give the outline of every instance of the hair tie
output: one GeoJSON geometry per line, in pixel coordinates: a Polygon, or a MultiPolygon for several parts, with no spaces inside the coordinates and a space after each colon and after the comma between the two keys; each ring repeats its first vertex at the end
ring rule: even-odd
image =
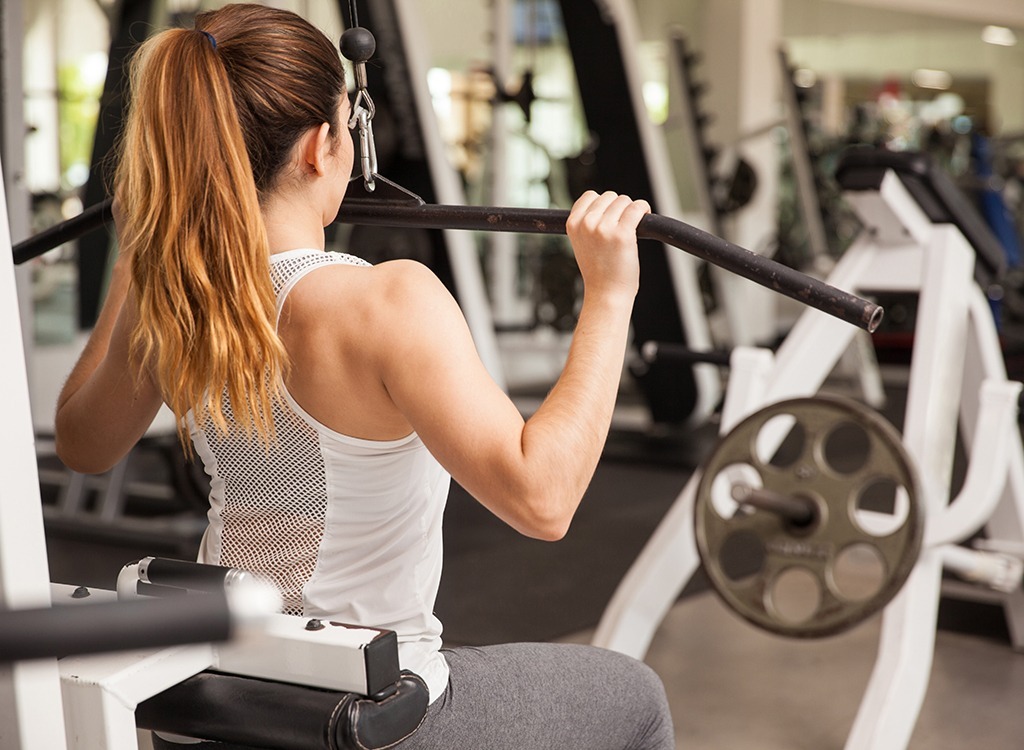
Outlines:
{"type": "Polygon", "coordinates": [[[215,37],[210,33],[206,31],[199,31],[204,35],[205,35],[211,44],[214,50],[218,49],[217,48],[217,43],[215,37]]]}

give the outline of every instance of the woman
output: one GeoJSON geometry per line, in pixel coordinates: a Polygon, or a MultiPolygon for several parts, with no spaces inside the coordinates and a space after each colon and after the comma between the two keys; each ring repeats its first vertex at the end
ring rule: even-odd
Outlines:
{"type": "Polygon", "coordinates": [[[592,647],[531,644],[441,650],[441,626],[432,611],[441,569],[441,519],[451,476],[494,513],[526,536],[554,540],[564,535],[597,463],[610,424],[639,276],[635,228],[650,206],[612,193],[583,195],[572,209],[567,227],[586,286],[579,323],[564,371],[541,408],[527,422],[486,373],[455,300],[427,268],[405,260],[371,266],[350,256],[325,252],[324,230],[339,210],[354,160],[344,73],[331,40],[292,13],[251,5],[233,5],[197,16],[195,30],[168,30],[146,41],[132,62],[132,100],[115,180],[120,254],[100,319],[58,402],[55,440],[65,464],[86,473],[106,470],[130,450],[164,402],[178,415],[186,448],[197,452],[211,478],[211,509],[199,559],[254,571],[278,584],[288,612],[396,630],[402,666],[423,676],[431,694],[427,718],[403,748],[560,748],[665,750],[675,745],[663,689],[654,673],[635,660],[592,647]]]}

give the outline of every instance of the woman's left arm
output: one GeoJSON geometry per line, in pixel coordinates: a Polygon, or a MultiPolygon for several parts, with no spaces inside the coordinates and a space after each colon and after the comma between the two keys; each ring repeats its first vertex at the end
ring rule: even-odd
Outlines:
{"type": "Polygon", "coordinates": [[[138,372],[131,364],[129,354],[129,334],[133,316],[132,306],[126,303],[130,281],[128,259],[122,255],[115,263],[105,302],[90,337],[58,398],[55,422],[55,442],[58,456],[69,468],[86,473],[98,473],[108,470],[129,452],[153,421],[162,403],[158,388],[146,372],[138,372]]]}

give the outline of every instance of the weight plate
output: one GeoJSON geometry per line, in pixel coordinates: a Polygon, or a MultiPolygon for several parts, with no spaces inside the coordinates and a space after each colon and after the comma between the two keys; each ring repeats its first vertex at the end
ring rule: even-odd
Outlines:
{"type": "Polygon", "coordinates": [[[734,611],[758,626],[779,635],[808,638],[832,635],[857,625],[885,606],[900,589],[918,560],[923,535],[924,517],[919,479],[897,431],[877,413],[855,401],[832,395],[781,401],[751,415],[720,440],[704,466],[695,501],[695,537],[704,568],[715,590],[734,611]],[[784,513],[739,504],[734,498],[761,489],[766,497],[795,498],[813,509],[813,521],[801,524],[788,519],[784,513]]]}

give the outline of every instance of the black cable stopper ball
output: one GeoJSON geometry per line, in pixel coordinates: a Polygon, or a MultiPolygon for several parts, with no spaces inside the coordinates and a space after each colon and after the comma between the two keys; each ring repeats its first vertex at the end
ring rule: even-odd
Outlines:
{"type": "Polygon", "coordinates": [[[353,63],[364,63],[371,58],[375,50],[375,40],[372,33],[368,29],[361,27],[354,27],[347,30],[342,34],[339,45],[342,55],[353,63]]]}

